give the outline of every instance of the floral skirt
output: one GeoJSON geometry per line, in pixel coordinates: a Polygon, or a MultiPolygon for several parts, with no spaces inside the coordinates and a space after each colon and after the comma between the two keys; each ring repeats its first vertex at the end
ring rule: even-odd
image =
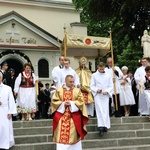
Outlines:
{"type": "Polygon", "coordinates": [[[18,94],[18,96],[16,100],[17,102],[17,109],[18,113],[29,113],[36,112],[36,94],[35,87],[29,88],[24,88],[20,87],[18,94]]]}

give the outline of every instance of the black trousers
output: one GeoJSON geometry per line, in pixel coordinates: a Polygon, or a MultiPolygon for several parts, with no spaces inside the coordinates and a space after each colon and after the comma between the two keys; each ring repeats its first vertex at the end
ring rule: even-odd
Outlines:
{"type": "Polygon", "coordinates": [[[47,120],[48,116],[48,110],[50,106],[50,104],[48,103],[42,105],[43,118],[46,118],[47,120]]]}
{"type": "Polygon", "coordinates": [[[41,119],[40,118],[42,115],[42,105],[40,101],[38,104],[38,110],[35,115],[36,120],[37,119],[41,119]]]}
{"type": "Polygon", "coordinates": [[[138,106],[139,96],[139,92],[137,93],[133,93],[134,95],[135,101],[135,105],[132,105],[131,108],[131,116],[138,116],[138,106]]]}
{"type": "Polygon", "coordinates": [[[114,115],[117,117],[117,116],[121,116],[121,111],[120,102],[120,98],[119,94],[116,94],[117,98],[117,106],[116,104],[115,95],[113,95],[113,98],[115,111],[114,115]],[[116,109],[116,105],[117,107],[119,109],[116,109]]]}

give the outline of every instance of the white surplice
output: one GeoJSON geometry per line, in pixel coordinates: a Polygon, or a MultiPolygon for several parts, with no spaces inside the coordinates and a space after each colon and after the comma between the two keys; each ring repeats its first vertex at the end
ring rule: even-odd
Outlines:
{"type": "MultiPolygon", "coordinates": [[[[118,77],[115,73],[113,77],[113,71],[111,67],[107,67],[105,68],[105,72],[109,74],[111,77],[113,81],[113,78],[115,78],[116,82],[116,93],[119,94],[120,92],[120,87],[121,89],[120,84],[120,79],[121,79],[123,75],[122,72],[119,67],[116,66],[114,67],[117,72],[118,72],[118,77]]],[[[113,93],[114,95],[114,91],[113,89],[113,93]]]]}
{"type": "Polygon", "coordinates": [[[139,104],[138,108],[139,106],[139,111],[140,115],[149,115],[149,110],[148,109],[146,100],[144,96],[144,91],[143,93],[144,89],[143,86],[140,90],[140,84],[144,85],[143,84],[143,80],[146,74],[145,69],[145,68],[146,67],[142,66],[140,67],[136,70],[136,71],[134,75],[135,80],[137,84],[137,87],[139,91],[139,104]]]}
{"type": "MultiPolygon", "coordinates": [[[[76,143],[74,144],[65,144],[57,143],[56,146],[56,150],[82,150],[82,145],[81,140],[76,143]]],[[[71,113],[79,111],[79,109],[75,104],[74,102],[70,100],[70,102],[71,106],[69,108],[71,113]]],[[[57,110],[59,112],[63,114],[64,114],[66,108],[65,107],[65,102],[62,102],[62,103],[57,110]]],[[[65,88],[68,90],[70,90],[70,88],[68,87],[65,88]]]]}
{"type": "Polygon", "coordinates": [[[94,115],[94,103],[90,103],[92,104],[85,104],[87,112],[88,115],[93,117],[94,115]]]}
{"type": "Polygon", "coordinates": [[[113,91],[113,85],[112,78],[109,74],[105,72],[106,73],[100,73],[97,69],[97,72],[93,74],[92,75],[90,88],[94,97],[95,103],[96,112],[98,123],[98,127],[107,127],[108,129],[110,128],[110,124],[109,109],[109,97],[112,97],[113,91]],[[103,94],[103,92],[107,92],[109,94],[105,95],[97,93],[98,88],[100,91],[101,89],[103,94]]]}
{"type": "Polygon", "coordinates": [[[7,117],[8,114],[15,114],[17,113],[16,106],[12,92],[12,90],[9,86],[2,84],[0,86],[0,100],[2,104],[1,106],[0,104],[0,149],[8,149],[13,146],[15,145],[13,131],[12,119],[9,120],[7,117]]]}
{"type": "Polygon", "coordinates": [[[56,84],[56,88],[60,88],[61,86],[60,79],[62,68],[63,67],[59,65],[59,66],[54,67],[52,71],[52,76],[53,80],[56,84]]]}
{"type": "Polygon", "coordinates": [[[146,101],[147,107],[150,115],[150,90],[149,89],[147,90],[145,89],[145,85],[144,85],[146,82],[146,78],[144,77],[142,78],[143,84],[143,86],[142,84],[144,91],[143,89],[143,94],[146,101]]]}
{"type": "Polygon", "coordinates": [[[60,83],[61,81],[61,86],[65,84],[65,77],[68,75],[72,75],[74,78],[74,85],[76,86],[80,84],[80,81],[78,76],[76,72],[74,71],[76,70],[74,70],[70,67],[66,69],[65,67],[61,70],[60,83]]]}

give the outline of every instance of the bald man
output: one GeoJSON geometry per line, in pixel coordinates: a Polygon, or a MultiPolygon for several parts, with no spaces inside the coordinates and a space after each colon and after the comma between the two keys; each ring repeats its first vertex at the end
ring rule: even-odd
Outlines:
{"type": "MultiPolygon", "coordinates": [[[[122,77],[123,76],[122,72],[120,68],[116,66],[115,65],[113,69],[112,58],[110,57],[108,58],[107,59],[107,67],[105,68],[105,72],[107,72],[112,77],[113,83],[117,84],[116,85],[116,89],[114,89],[113,92],[113,99],[115,110],[115,117],[121,117],[120,102],[120,94],[119,96],[120,92],[120,81],[119,81],[122,77]],[[115,92],[115,91],[116,90],[116,91],[118,110],[116,108],[115,92]]],[[[110,98],[110,108],[111,106],[112,98],[111,100],[110,98]]],[[[111,112],[111,109],[110,110],[111,112]]]]}

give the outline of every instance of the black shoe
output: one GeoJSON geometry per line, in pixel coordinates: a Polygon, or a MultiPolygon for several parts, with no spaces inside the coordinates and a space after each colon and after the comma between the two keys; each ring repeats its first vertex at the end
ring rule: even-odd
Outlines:
{"type": "Polygon", "coordinates": [[[104,135],[104,129],[105,128],[101,127],[99,129],[99,135],[102,136],[104,135]]]}
{"type": "MultiPolygon", "coordinates": [[[[17,120],[16,116],[13,116],[12,119],[12,121],[17,121],[17,120]]],[[[0,150],[1,150],[1,149],[0,148],[0,150]]]]}
{"type": "Polygon", "coordinates": [[[107,127],[104,127],[104,132],[107,132],[107,127]]]}
{"type": "Polygon", "coordinates": [[[114,116],[116,117],[122,117],[122,115],[118,114],[116,115],[114,116]]]}

